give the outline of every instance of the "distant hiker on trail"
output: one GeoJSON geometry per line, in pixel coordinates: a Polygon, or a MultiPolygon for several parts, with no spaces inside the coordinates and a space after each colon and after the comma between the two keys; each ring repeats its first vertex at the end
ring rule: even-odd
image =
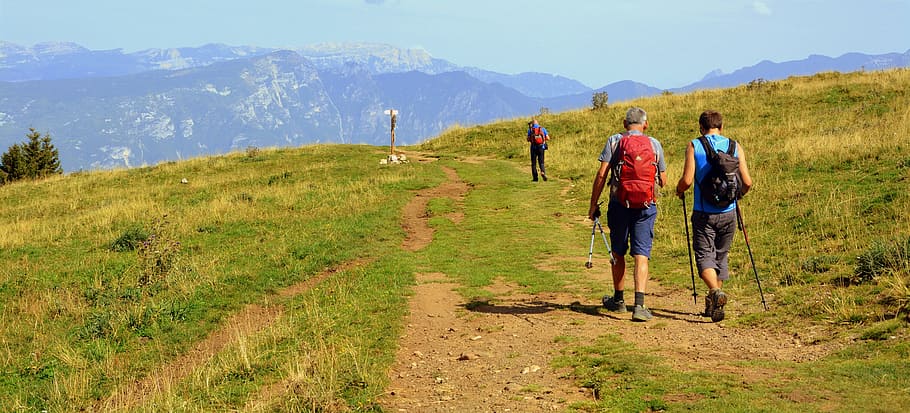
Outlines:
{"type": "Polygon", "coordinates": [[[545,152],[547,149],[547,142],[549,139],[548,131],[544,127],[540,126],[537,120],[532,118],[528,125],[527,140],[530,144],[530,153],[532,177],[532,181],[538,182],[538,172],[537,167],[539,163],[540,176],[545,182],[548,179],[545,171],[545,152]]]}
{"type": "MultiPolygon", "coordinates": [[[[722,290],[723,282],[729,278],[728,255],[737,226],[736,201],[748,192],[753,183],[747,166],[745,150],[742,146],[722,135],[723,119],[719,112],[709,110],[702,113],[699,118],[699,123],[701,136],[689,142],[686,149],[685,161],[682,175],[677,185],[676,193],[679,198],[684,200],[686,190],[695,183],[693,208],[691,220],[693,231],[692,247],[699,276],[710,290],[706,297],[704,315],[716,322],[724,319],[724,307],[728,302],[728,298],[722,290]],[[738,160],[738,168],[734,165],[729,175],[730,183],[722,182],[725,188],[729,187],[732,193],[726,195],[724,190],[715,190],[716,183],[709,183],[711,167],[708,151],[728,153],[738,160]]],[[[721,177],[717,181],[724,181],[729,178],[721,177]]]]}
{"type": "Polygon", "coordinates": [[[653,317],[643,302],[649,273],[649,261],[653,238],[653,230],[657,214],[656,199],[656,185],[663,186],[666,181],[666,164],[662,147],[658,140],[643,133],[648,126],[646,111],[637,107],[632,107],[627,112],[623,124],[627,132],[609,137],[599,157],[600,167],[594,179],[588,216],[592,220],[600,216],[599,199],[610,174],[610,192],[607,213],[607,224],[610,230],[611,249],[615,262],[612,267],[614,293],[612,297],[604,296],[602,302],[607,310],[623,313],[627,311],[623,295],[626,265],[624,256],[628,251],[635,261],[633,275],[635,291],[632,321],[647,321],[653,317]]]}

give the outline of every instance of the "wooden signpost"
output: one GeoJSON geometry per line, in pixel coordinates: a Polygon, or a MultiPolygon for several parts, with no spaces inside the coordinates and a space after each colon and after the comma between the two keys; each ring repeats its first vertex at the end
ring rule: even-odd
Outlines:
{"type": "Polygon", "coordinates": [[[390,116],[390,138],[391,136],[390,145],[390,156],[395,154],[394,146],[395,142],[395,131],[397,119],[398,110],[393,109],[389,109],[384,111],[385,114],[390,116]]]}

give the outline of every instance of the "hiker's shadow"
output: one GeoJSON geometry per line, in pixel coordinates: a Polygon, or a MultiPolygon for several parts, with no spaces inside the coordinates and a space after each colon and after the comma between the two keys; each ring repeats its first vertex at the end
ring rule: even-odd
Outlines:
{"type": "MultiPolygon", "coordinates": [[[[567,305],[542,301],[525,301],[500,304],[492,304],[486,300],[475,300],[461,305],[469,311],[490,314],[503,314],[516,315],[541,314],[556,310],[567,310],[592,316],[621,320],[627,320],[631,313],[615,313],[605,311],[601,305],[586,305],[577,301],[567,305]]],[[[697,314],[686,312],[656,308],[650,308],[654,317],[660,319],[676,320],[699,324],[711,322],[701,319],[693,319],[697,314]]]]}
{"type": "Polygon", "coordinates": [[[473,300],[473,301],[460,305],[469,311],[490,314],[508,314],[512,315],[529,314],[541,314],[560,309],[564,309],[568,306],[540,301],[528,301],[514,302],[507,304],[492,304],[486,300],[473,300]]]}

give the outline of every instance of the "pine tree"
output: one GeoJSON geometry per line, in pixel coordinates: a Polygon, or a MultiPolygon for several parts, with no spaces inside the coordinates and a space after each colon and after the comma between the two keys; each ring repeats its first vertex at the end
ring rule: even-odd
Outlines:
{"type": "Polygon", "coordinates": [[[30,133],[26,135],[29,140],[25,145],[24,149],[29,166],[27,171],[29,178],[42,178],[54,174],[60,174],[62,171],[59,160],[59,154],[56,148],[52,145],[50,136],[46,133],[43,137],[34,128],[30,128],[30,133]]]}
{"type": "Polygon", "coordinates": [[[10,147],[8,151],[2,154],[2,158],[0,158],[0,184],[19,180],[24,177],[22,173],[25,167],[26,162],[22,148],[19,144],[15,144],[10,147]]]}
{"type": "Polygon", "coordinates": [[[50,135],[46,133],[43,137],[34,128],[30,128],[30,132],[26,136],[29,140],[22,144],[13,144],[0,160],[0,177],[3,182],[11,182],[22,179],[33,179],[46,177],[50,175],[62,173],[58,150],[52,145],[50,135]]]}

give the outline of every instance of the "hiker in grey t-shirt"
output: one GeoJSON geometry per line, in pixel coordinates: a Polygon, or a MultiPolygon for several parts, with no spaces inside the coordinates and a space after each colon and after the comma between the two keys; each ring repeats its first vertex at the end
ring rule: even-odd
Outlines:
{"type": "Polygon", "coordinates": [[[649,271],[649,262],[653,238],[653,230],[657,215],[656,198],[658,185],[662,187],[666,181],[666,164],[662,147],[657,140],[643,134],[648,125],[646,111],[634,106],[627,111],[623,124],[627,132],[611,136],[607,141],[599,158],[600,167],[594,179],[588,216],[593,220],[600,217],[599,199],[610,176],[610,197],[607,213],[607,224],[610,229],[611,248],[614,260],[612,271],[614,294],[603,298],[603,304],[606,309],[615,312],[627,312],[623,294],[626,264],[625,257],[627,251],[633,258],[635,266],[633,273],[635,296],[632,320],[637,321],[647,321],[653,316],[644,304],[644,299],[649,271]],[[620,162],[626,160],[623,148],[634,148],[622,142],[637,142],[635,147],[648,153],[633,157],[639,162],[643,161],[648,176],[639,177],[643,187],[644,201],[638,203],[622,202],[624,187],[617,174],[623,174],[620,162]]]}

